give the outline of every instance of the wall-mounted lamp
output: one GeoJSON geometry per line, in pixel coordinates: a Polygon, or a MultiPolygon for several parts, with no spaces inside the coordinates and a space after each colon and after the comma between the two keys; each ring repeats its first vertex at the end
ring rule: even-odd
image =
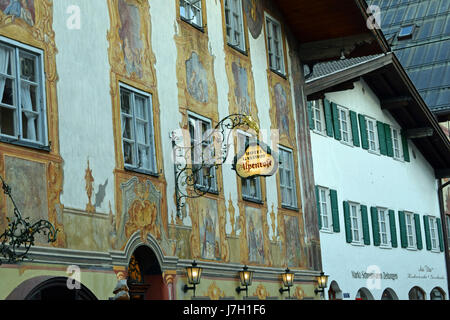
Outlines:
{"type": "Polygon", "coordinates": [[[324,274],[322,271],[318,277],[317,276],[318,288],[315,289],[315,294],[318,294],[319,292],[324,293],[324,289],[327,287],[327,283],[328,279],[329,276],[324,274]]]}
{"type": "Polygon", "coordinates": [[[294,286],[293,285],[294,277],[294,273],[292,273],[288,267],[283,275],[282,273],[282,279],[284,287],[288,287],[286,289],[282,288],[278,289],[281,294],[286,291],[288,291],[288,295],[290,299],[290,287],[294,286]]]}
{"type": "Polygon", "coordinates": [[[240,284],[243,286],[245,286],[245,288],[241,288],[240,286],[236,288],[237,293],[239,293],[242,291],[246,291],[246,295],[248,298],[248,286],[250,286],[252,282],[253,275],[253,271],[249,271],[247,266],[244,266],[242,271],[239,272],[240,278],[240,284]]]}
{"type": "Polygon", "coordinates": [[[197,264],[194,259],[192,266],[186,268],[187,271],[188,283],[193,286],[191,288],[187,285],[184,286],[183,290],[185,293],[189,290],[193,290],[193,295],[195,298],[195,290],[196,286],[200,283],[201,274],[202,272],[202,268],[197,266],[197,264]]]}

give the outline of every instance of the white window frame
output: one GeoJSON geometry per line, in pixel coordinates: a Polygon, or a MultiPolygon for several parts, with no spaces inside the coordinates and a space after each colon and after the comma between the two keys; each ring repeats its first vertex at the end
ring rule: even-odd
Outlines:
{"type": "Polygon", "coordinates": [[[415,224],[414,213],[408,212],[404,212],[405,216],[405,225],[407,240],[407,248],[410,249],[417,249],[416,232],[415,228],[415,224]],[[408,222],[408,218],[410,219],[410,223],[408,222]]]}
{"type": "MultiPolygon", "coordinates": [[[[132,114],[128,114],[122,111],[122,105],[120,106],[121,120],[121,127],[123,124],[123,117],[132,119],[132,138],[125,138],[123,135],[123,127],[121,136],[122,144],[122,151],[124,159],[124,166],[126,169],[138,171],[149,174],[157,175],[156,151],[155,144],[155,139],[153,117],[153,112],[152,95],[123,83],[119,83],[119,94],[122,98],[122,92],[126,91],[130,94],[132,114]],[[147,119],[142,119],[137,116],[136,111],[136,96],[138,96],[145,99],[145,109],[147,113],[147,119]],[[137,136],[137,127],[138,122],[146,123],[146,126],[148,143],[138,141],[137,136]],[[125,160],[124,142],[126,142],[134,144],[134,148],[133,163],[127,163],[125,160]],[[139,163],[139,146],[146,148],[148,148],[150,155],[148,159],[148,168],[139,163]]],[[[120,100],[122,104],[122,99],[120,99],[120,100]]]]}
{"type": "Polygon", "coordinates": [[[363,245],[364,243],[363,234],[362,219],[361,212],[361,208],[359,203],[349,202],[349,209],[351,226],[352,242],[350,243],[357,245],[363,245]],[[358,240],[355,240],[355,235],[357,235],[358,240]]]}
{"type": "Polygon", "coordinates": [[[449,247],[446,249],[450,250],[450,216],[448,215],[446,215],[446,223],[447,239],[448,241],[447,242],[449,247]]]}
{"type": "Polygon", "coordinates": [[[227,43],[231,46],[245,53],[246,47],[244,30],[243,15],[243,11],[242,0],[224,0],[225,21],[226,29],[227,43]]]}
{"type": "Polygon", "coordinates": [[[366,130],[368,141],[369,148],[368,150],[375,153],[379,154],[379,147],[377,127],[377,124],[375,119],[367,117],[365,117],[366,126],[366,130]],[[373,130],[370,130],[369,122],[372,126],[373,130]],[[371,132],[373,132],[373,141],[371,138],[371,132]]]}
{"type": "Polygon", "coordinates": [[[280,22],[265,12],[266,41],[267,45],[267,51],[269,63],[269,68],[273,71],[282,75],[285,75],[284,47],[284,43],[282,30],[280,22]],[[276,64],[277,60],[279,61],[279,65],[276,64]],[[275,32],[273,31],[275,26],[275,32]]]}
{"type": "Polygon", "coordinates": [[[429,229],[431,246],[431,251],[439,252],[439,237],[438,230],[437,221],[436,217],[432,216],[428,216],[429,225],[429,229]]]}
{"type": "MultiPolygon", "coordinates": [[[[199,146],[202,141],[211,133],[212,135],[212,121],[209,119],[200,115],[188,111],[188,127],[193,124],[194,130],[194,137],[191,136],[190,139],[191,146],[199,146]],[[202,133],[202,128],[201,124],[206,124],[206,131],[202,133]]],[[[208,189],[208,192],[213,193],[217,193],[218,191],[217,175],[216,168],[213,166],[210,171],[210,174],[212,174],[211,183],[211,187],[203,175],[204,174],[200,175],[199,179],[200,183],[197,183],[195,187],[201,190],[208,189]]],[[[203,154],[203,148],[210,148],[214,149],[212,139],[209,144],[205,141],[202,145],[202,150],[194,149],[194,156],[191,160],[193,166],[198,165],[202,158],[200,158],[203,154]]],[[[213,154],[212,157],[208,160],[215,161],[213,154]]]]}
{"type": "Polygon", "coordinates": [[[323,135],[325,131],[324,112],[322,99],[318,99],[320,100],[315,100],[311,102],[311,106],[312,120],[314,124],[314,128],[313,131],[317,133],[319,133],[323,135]],[[320,126],[320,129],[318,129],[318,126],[320,126]]]}
{"type": "Polygon", "coordinates": [[[204,0],[179,0],[180,8],[180,18],[188,23],[203,29],[203,16],[202,1],[204,0]],[[197,11],[198,15],[198,16],[192,14],[192,8],[197,11]],[[198,17],[198,21],[194,21],[196,17],[198,17]]]}
{"type": "MultiPolygon", "coordinates": [[[[48,147],[48,134],[47,121],[46,98],[46,88],[44,64],[44,51],[25,44],[0,36],[0,41],[1,45],[11,51],[9,64],[10,62],[12,75],[2,74],[4,78],[13,80],[14,91],[13,96],[13,105],[4,104],[0,102],[1,107],[7,109],[14,110],[14,136],[2,134],[0,129],[0,141],[22,144],[32,147],[48,147]],[[38,97],[36,97],[37,106],[35,111],[26,111],[34,114],[38,117],[35,123],[37,125],[36,132],[36,140],[24,138],[22,114],[24,112],[22,108],[20,89],[20,84],[24,82],[37,87],[38,97]],[[35,81],[22,80],[20,73],[20,59],[21,55],[27,55],[34,56],[35,62],[35,81]],[[14,61],[11,61],[11,54],[14,61]]],[[[0,101],[4,98],[0,96],[0,101]]]]}
{"type": "Polygon", "coordinates": [[[392,246],[391,242],[390,229],[390,222],[389,218],[388,209],[387,208],[383,208],[377,207],[378,222],[379,226],[380,247],[390,248],[392,246]],[[383,237],[385,237],[385,241],[383,241],[383,237]],[[384,227],[384,232],[383,229],[383,225],[384,227]]]}
{"type": "Polygon", "coordinates": [[[332,232],[332,219],[331,206],[330,191],[329,189],[324,187],[318,186],[319,200],[318,198],[320,208],[321,230],[321,231],[325,231],[332,232]]]}
{"type": "Polygon", "coordinates": [[[353,145],[351,122],[349,109],[339,105],[337,105],[338,115],[338,120],[340,125],[341,141],[346,144],[351,145],[353,145]],[[345,126],[347,130],[344,130],[344,124],[345,126]],[[344,139],[345,135],[347,136],[347,139],[344,139]],[[342,117],[342,114],[344,114],[344,117],[342,117]]]}
{"type": "Polygon", "coordinates": [[[401,137],[401,133],[400,129],[392,127],[391,129],[391,133],[393,150],[393,155],[394,159],[402,161],[403,159],[403,154],[401,137]]]}
{"type": "Polygon", "coordinates": [[[296,184],[294,162],[294,157],[293,150],[282,146],[278,145],[279,150],[279,154],[281,163],[279,165],[279,175],[280,183],[281,203],[283,207],[289,207],[287,208],[297,209],[298,201],[297,202],[296,184]],[[286,195],[285,197],[286,190],[290,191],[292,196],[290,204],[286,202],[286,195]],[[289,168],[287,168],[285,163],[284,158],[286,154],[288,154],[290,163],[291,164],[289,168]],[[290,172],[290,177],[289,181],[290,185],[282,182],[286,180],[285,176],[286,172],[290,172]]]}
{"type": "MultiPolygon", "coordinates": [[[[245,179],[241,177],[241,193],[244,200],[246,200],[260,203],[261,201],[262,203],[261,177],[253,177],[245,179]],[[249,193],[251,186],[252,181],[254,181],[256,190],[256,196],[249,193]]],[[[245,148],[245,141],[244,137],[249,139],[251,141],[256,139],[255,137],[248,133],[241,130],[237,130],[237,141],[238,147],[237,145],[238,150],[237,154],[240,154],[243,150],[240,148],[245,148]]]]}

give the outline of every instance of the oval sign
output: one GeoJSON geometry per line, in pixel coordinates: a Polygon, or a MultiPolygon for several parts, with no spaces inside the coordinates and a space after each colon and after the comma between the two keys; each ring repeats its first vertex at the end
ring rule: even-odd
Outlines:
{"type": "Polygon", "coordinates": [[[235,156],[233,166],[233,168],[236,172],[241,178],[248,178],[258,176],[271,176],[275,174],[278,167],[278,161],[274,160],[279,158],[274,156],[269,146],[259,141],[249,143],[241,154],[235,156]]]}

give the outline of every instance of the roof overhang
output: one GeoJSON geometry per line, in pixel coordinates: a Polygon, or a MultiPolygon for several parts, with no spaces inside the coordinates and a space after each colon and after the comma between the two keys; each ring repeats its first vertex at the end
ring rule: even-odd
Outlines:
{"type": "Polygon", "coordinates": [[[391,53],[379,56],[365,63],[349,67],[326,76],[318,77],[307,81],[305,90],[308,100],[313,100],[323,97],[325,93],[346,90],[342,88],[348,87],[354,82],[362,78],[374,92],[379,99],[382,109],[389,112],[399,124],[406,131],[408,136],[435,170],[436,178],[445,178],[450,177],[450,142],[440,126],[436,118],[429,109],[398,60],[394,54],[391,53]]]}
{"type": "Polygon", "coordinates": [[[373,21],[365,0],[322,0],[310,1],[288,0],[275,0],[283,15],[286,22],[300,44],[300,58],[302,62],[311,66],[318,62],[337,59],[343,54],[347,57],[365,56],[389,52],[390,48],[380,28],[369,28],[367,21],[373,21]]]}

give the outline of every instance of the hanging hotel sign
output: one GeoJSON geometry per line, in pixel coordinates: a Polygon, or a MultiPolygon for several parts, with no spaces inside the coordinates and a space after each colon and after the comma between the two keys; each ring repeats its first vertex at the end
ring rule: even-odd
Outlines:
{"type": "Polygon", "coordinates": [[[248,178],[258,176],[273,176],[278,168],[278,158],[267,145],[259,141],[255,141],[247,144],[243,152],[235,156],[233,164],[233,168],[241,178],[248,178]]]}

